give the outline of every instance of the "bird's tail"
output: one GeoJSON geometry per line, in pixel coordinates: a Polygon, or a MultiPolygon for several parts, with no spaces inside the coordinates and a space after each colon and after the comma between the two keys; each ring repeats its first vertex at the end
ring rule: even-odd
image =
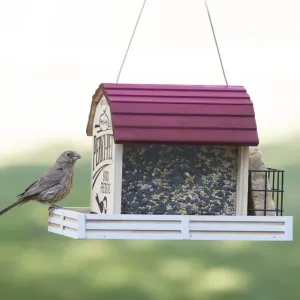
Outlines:
{"type": "Polygon", "coordinates": [[[22,204],[22,203],[24,199],[22,198],[12,203],[12,204],[0,211],[0,215],[1,215],[7,212],[16,206],[22,204]]]}

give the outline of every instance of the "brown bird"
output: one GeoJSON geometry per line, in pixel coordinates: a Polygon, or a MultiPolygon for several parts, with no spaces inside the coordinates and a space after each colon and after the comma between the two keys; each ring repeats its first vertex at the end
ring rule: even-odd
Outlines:
{"type": "Polygon", "coordinates": [[[57,159],[54,165],[39,179],[32,184],[22,193],[17,196],[17,200],[7,207],[0,212],[0,216],[14,207],[26,203],[31,200],[33,200],[51,206],[48,208],[63,208],[54,204],[68,196],[71,191],[73,182],[74,172],[74,166],[76,161],[82,157],[75,152],[70,150],[66,150],[57,159]]]}

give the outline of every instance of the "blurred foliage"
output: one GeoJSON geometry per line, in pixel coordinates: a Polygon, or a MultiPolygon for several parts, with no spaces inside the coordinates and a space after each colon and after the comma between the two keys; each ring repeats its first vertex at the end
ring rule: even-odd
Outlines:
{"type": "MultiPolygon", "coordinates": [[[[216,241],[212,242],[194,241],[91,241],[73,240],[47,232],[47,207],[33,202],[15,209],[0,218],[0,278],[1,300],[29,299],[58,300],[100,299],[113,300],[117,299],[130,300],[194,300],[198,299],[217,300],[251,300],[269,300],[295,299],[300,297],[300,262],[299,251],[300,243],[298,239],[299,229],[300,204],[297,200],[300,159],[287,150],[295,148],[293,144],[288,146],[282,145],[268,145],[261,147],[268,167],[285,168],[285,215],[294,215],[294,242],[226,242],[216,241]]],[[[28,163],[0,168],[1,196],[1,208],[7,205],[27,186],[44,172],[52,162],[46,150],[39,158],[40,163],[44,160],[44,164],[28,163]]],[[[90,154],[86,152],[83,159],[77,163],[75,177],[75,186],[69,198],[61,203],[65,206],[89,206],[90,162],[90,154]]],[[[58,153],[52,149],[53,157],[58,153]]]]}

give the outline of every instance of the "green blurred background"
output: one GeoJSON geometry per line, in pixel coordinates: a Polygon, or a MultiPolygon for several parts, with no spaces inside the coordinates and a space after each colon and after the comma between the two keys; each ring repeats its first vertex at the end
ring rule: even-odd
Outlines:
{"type": "MultiPolygon", "coordinates": [[[[35,203],[31,203],[15,209],[1,217],[0,230],[0,299],[62,299],[69,300],[89,299],[160,300],[164,299],[175,300],[192,300],[196,299],[229,300],[239,299],[276,300],[300,298],[300,242],[298,238],[299,230],[300,204],[298,200],[298,180],[300,160],[299,156],[300,144],[294,144],[298,137],[279,144],[261,144],[265,161],[269,167],[285,169],[284,215],[294,215],[294,242],[244,242],[162,241],[102,241],[74,240],[47,232],[47,207],[35,203]]],[[[63,147],[60,145],[30,153],[13,164],[8,164],[0,169],[1,195],[1,207],[8,205],[26,187],[46,170],[63,147]]],[[[69,198],[61,203],[65,206],[89,206],[90,154],[86,149],[81,151],[83,158],[77,164],[76,169],[75,186],[69,198]]]]}

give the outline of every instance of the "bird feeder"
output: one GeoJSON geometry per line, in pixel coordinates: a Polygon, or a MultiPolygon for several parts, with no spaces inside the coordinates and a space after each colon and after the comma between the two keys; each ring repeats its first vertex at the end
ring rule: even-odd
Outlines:
{"type": "Polygon", "coordinates": [[[253,104],[245,88],[241,86],[215,86],[128,84],[101,84],[93,96],[86,132],[92,139],[91,164],[91,189],[89,207],[57,209],[50,213],[48,230],[69,237],[83,239],[115,239],[216,240],[240,240],[283,241],[292,240],[292,217],[282,216],[283,170],[267,169],[261,159],[258,146],[259,141],[253,104]]]}

